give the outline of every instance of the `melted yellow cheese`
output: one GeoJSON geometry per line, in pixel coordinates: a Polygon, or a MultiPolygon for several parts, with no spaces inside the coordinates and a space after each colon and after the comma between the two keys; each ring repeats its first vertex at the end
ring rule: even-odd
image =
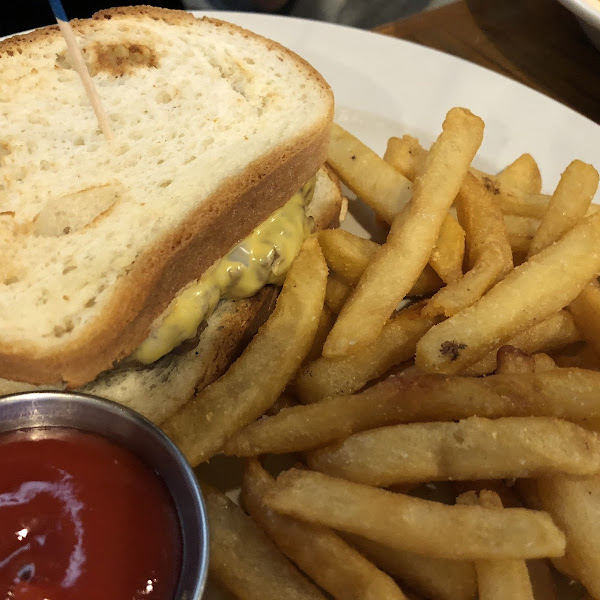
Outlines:
{"type": "Polygon", "coordinates": [[[210,267],[200,279],[189,285],[175,297],[160,322],[154,327],[149,336],[132,355],[134,359],[146,365],[156,361],[184,341],[194,337],[200,324],[212,314],[221,299],[238,299],[252,296],[267,284],[281,285],[304,240],[310,233],[310,226],[304,209],[312,196],[315,181],[314,177],[282,207],[276,211],[224,257],[210,267]]]}

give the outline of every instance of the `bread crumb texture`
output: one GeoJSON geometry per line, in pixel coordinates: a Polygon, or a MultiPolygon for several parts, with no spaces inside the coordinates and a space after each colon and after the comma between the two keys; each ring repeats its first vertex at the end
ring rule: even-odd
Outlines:
{"type": "MultiPolygon", "coordinates": [[[[315,131],[333,109],[329,88],[310,66],[287,50],[239,28],[210,19],[199,20],[183,12],[140,7],[105,11],[88,20],[72,22],[116,138],[111,145],[104,138],[76,71],[72,67],[56,26],[0,42],[0,301],[0,328],[3,346],[34,344],[41,354],[74,338],[109,305],[114,284],[126,275],[142,256],[152,264],[151,251],[167,233],[186,221],[202,199],[210,198],[225,179],[238,176],[251,162],[306,132],[315,131]]],[[[204,212],[220,211],[218,206],[208,205],[204,212]]]]}

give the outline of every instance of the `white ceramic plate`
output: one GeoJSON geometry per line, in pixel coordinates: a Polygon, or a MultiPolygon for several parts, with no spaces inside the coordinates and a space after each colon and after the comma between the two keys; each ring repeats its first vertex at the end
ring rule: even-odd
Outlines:
{"type": "MultiPolygon", "coordinates": [[[[392,38],[342,26],[285,17],[229,12],[195,12],[197,16],[208,15],[235,23],[279,42],[297,52],[322,73],[332,87],[336,97],[336,120],[376,150],[383,153],[388,137],[408,133],[416,136],[428,146],[440,132],[444,115],[452,106],[465,106],[483,118],[486,124],[485,139],[474,164],[485,170],[499,170],[525,151],[531,153],[539,163],[546,192],[552,192],[564,168],[576,157],[600,168],[600,126],[559,103],[507,78],[457,58],[410,43],[392,38]]],[[[239,465],[235,460],[218,457],[200,468],[201,474],[226,490],[239,485],[239,465]]],[[[209,586],[204,600],[221,600],[229,597],[209,586]]]]}
{"type": "Polygon", "coordinates": [[[600,50],[600,0],[559,0],[560,3],[577,16],[584,31],[597,48],[600,50]]]}
{"type": "MultiPolygon", "coordinates": [[[[509,79],[466,61],[408,42],[348,27],[294,18],[249,13],[193,11],[196,16],[209,16],[232,22],[279,42],[298,53],[322,73],[333,89],[336,99],[336,120],[381,154],[389,136],[407,133],[416,136],[426,147],[438,136],[445,113],[453,106],[465,106],[483,118],[486,124],[485,139],[474,164],[484,170],[499,170],[525,151],[531,153],[540,165],[546,193],[552,191],[565,167],[576,157],[599,167],[600,126],[556,101],[509,79]]],[[[240,461],[218,456],[208,465],[203,465],[198,469],[208,480],[234,495],[241,478],[240,461]]],[[[229,600],[234,598],[210,583],[203,600],[229,600]]],[[[600,0],[559,0],[564,4],[600,3],[600,0]]],[[[572,594],[565,594],[563,598],[573,598],[572,594]]],[[[600,192],[594,200],[600,203],[600,192]]]]}

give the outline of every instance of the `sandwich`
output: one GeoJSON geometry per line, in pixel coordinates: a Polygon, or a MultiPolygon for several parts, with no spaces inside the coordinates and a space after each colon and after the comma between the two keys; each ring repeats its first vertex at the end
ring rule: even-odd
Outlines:
{"type": "Polygon", "coordinates": [[[113,142],[105,139],[56,26],[0,41],[0,378],[0,394],[31,389],[79,389],[125,403],[159,423],[226,370],[268,315],[277,291],[305,236],[337,222],[342,198],[337,180],[323,167],[333,115],[333,96],[327,83],[308,63],[280,45],[231,24],[182,12],[148,7],[110,9],[72,24],[115,136],[113,142]]]}

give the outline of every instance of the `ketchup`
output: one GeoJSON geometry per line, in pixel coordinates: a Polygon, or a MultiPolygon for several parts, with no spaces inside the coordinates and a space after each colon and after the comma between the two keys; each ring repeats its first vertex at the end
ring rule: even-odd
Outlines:
{"type": "Polygon", "coordinates": [[[0,600],[173,600],[181,567],[182,544],[178,518],[170,494],[158,476],[131,452],[99,436],[70,429],[50,428],[19,431],[0,436],[0,600]]]}

